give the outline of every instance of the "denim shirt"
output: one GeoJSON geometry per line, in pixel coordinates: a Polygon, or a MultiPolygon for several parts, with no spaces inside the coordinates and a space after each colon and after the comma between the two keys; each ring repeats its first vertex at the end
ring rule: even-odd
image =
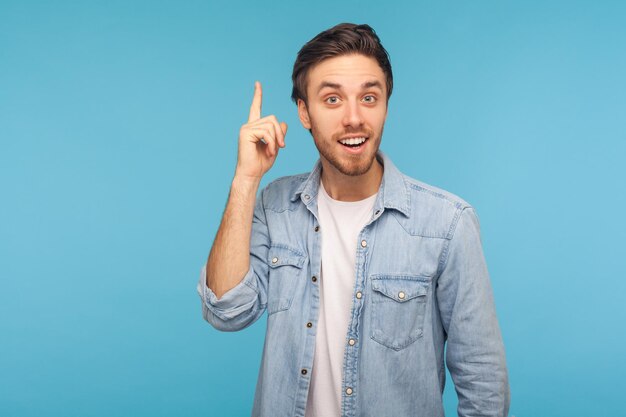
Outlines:
{"type": "MultiPolygon", "coordinates": [[[[507,416],[510,396],[504,349],[495,310],[491,286],[480,240],[478,220],[473,208],[457,196],[403,175],[385,154],[378,152],[378,158],[384,166],[383,178],[370,220],[359,234],[356,250],[355,282],[344,354],[341,415],[366,417],[443,416],[442,394],[445,381],[444,356],[459,398],[458,416],[507,416]]],[[[311,173],[280,178],[266,186],[258,196],[254,211],[249,269],[241,282],[218,299],[206,285],[204,266],[197,289],[202,301],[203,318],[220,331],[236,331],[251,325],[267,310],[267,330],[253,407],[252,416],[273,417],[304,417],[307,402],[320,303],[321,236],[324,232],[318,225],[317,196],[322,165],[318,162],[311,173]]]]}

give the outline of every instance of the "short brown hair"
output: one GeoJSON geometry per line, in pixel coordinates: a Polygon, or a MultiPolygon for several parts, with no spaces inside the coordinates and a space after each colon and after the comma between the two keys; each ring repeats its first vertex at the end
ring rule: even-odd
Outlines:
{"type": "Polygon", "coordinates": [[[306,88],[308,81],[308,73],[311,67],[326,59],[354,53],[361,54],[375,59],[378,63],[386,77],[387,97],[387,102],[391,95],[393,87],[393,75],[388,53],[382,45],[379,38],[371,27],[366,24],[342,23],[320,33],[304,45],[298,53],[293,69],[292,77],[293,85],[291,98],[297,104],[300,98],[307,104],[306,88]]]}

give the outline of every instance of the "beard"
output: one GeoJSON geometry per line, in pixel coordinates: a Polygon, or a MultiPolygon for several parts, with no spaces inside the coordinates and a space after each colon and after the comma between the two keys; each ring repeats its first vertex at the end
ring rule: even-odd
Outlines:
{"type": "Polygon", "coordinates": [[[383,131],[383,127],[378,135],[371,129],[366,127],[356,130],[349,130],[339,133],[333,134],[331,138],[327,139],[321,136],[314,122],[311,119],[311,133],[314,139],[315,144],[322,158],[329,162],[334,168],[342,174],[348,176],[359,176],[368,172],[371,168],[376,158],[376,155],[379,148],[383,131]],[[337,141],[349,134],[363,134],[368,138],[364,144],[367,148],[364,153],[357,155],[347,154],[339,147],[343,146],[337,141]]]}

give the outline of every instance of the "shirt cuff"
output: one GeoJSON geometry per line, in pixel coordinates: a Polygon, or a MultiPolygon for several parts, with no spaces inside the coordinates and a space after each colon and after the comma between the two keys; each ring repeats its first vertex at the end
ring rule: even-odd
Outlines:
{"type": "Polygon", "coordinates": [[[199,281],[197,287],[197,291],[202,300],[204,306],[216,316],[223,320],[230,320],[244,312],[250,310],[258,298],[258,290],[256,285],[254,272],[251,265],[245,276],[237,285],[226,292],[219,300],[215,294],[206,284],[206,264],[204,264],[201,271],[199,281]]]}

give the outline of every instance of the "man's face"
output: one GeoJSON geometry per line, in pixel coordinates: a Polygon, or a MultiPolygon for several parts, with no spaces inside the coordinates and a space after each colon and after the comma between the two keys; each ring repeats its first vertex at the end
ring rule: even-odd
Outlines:
{"type": "Polygon", "coordinates": [[[301,100],[298,101],[298,110],[300,119],[304,127],[312,130],[312,134],[324,168],[333,169],[344,175],[353,176],[363,175],[369,171],[375,159],[381,140],[387,112],[386,80],[383,72],[375,59],[358,54],[350,54],[327,59],[311,68],[308,73],[307,96],[308,105],[301,100]]]}

